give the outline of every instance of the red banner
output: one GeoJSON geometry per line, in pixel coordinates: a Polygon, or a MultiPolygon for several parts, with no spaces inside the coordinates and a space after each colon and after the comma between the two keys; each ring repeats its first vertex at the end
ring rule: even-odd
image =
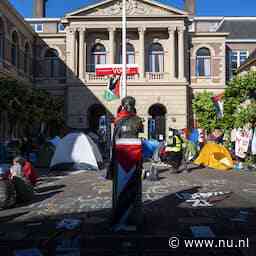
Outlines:
{"type": "MultiPolygon", "coordinates": [[[[96,68],[96,74],[97,76],[114,75],[122,75],[122,65],[117,65],[117,64],[115,65],[97,65],[96,68]]],[[[138,66],[134,65],[129,66],[128,64],[126,69],[127,75],[135,75],[139,73],[139,69],[138,66]]]]}

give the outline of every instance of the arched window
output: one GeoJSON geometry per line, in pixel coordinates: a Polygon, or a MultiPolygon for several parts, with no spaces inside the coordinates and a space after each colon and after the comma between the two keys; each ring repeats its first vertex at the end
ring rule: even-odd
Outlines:
{"type": "MultiPolygon", "coordinates": [[[[135,64],[135,50],[133,45],[129,43],[127,43],[126,48],[126,60],[127,64],[135,64]]],[[[122,63],[122,45],[120,48],[119,58],[118,62],[121,63],[122,63]]]]}
{"type": "Polygon", "coordinates": [[[3,20],[0,18],[0,62],[4,57],[4,46],[5,32],[3,20]]]}
{"type": "Polygon", "coordinates": [[[30,66],[31,56],[30,47],[28,43],[27,42],[25,46],[24,61],[24,73],[29,74],[30,70],[30,66]]]}
{"type": "Polygon", "coordinates": [[[57,50],[52,48],[50,49],[48,49],[45,54],[45,66],[46,72],[45,76],[48,77],[58,77],[59,75],[59,55],[57,50]]]}
{"type": "Polygon", "coordinates": [[[94,45],[94,46],[91,51],[91,64],[92,62],[91,68],[91,72],[95,72],[95,66],[98,64],[106,64],[106,50],[104,46],[104,45],[97,43],[99,44],[94,45]]]}
{"type": "Polygon", "coordinates": [[[18,39],[18,35],[16,31],[15,30],[12,34],[12,44],[11,57],[11,61],[14,66],[18,66],[18,54],[19,46],[18,39]]]}
{"type": "Polygon", "coordinates": [[[210,77],[211,73],[211,56],[210,52],[208,48],[203,47],[203,48],[198,49],[196,55],[196,76],[209,77],[210,77]]]}
{"type": "Polygon", "coordinates": [[[161,44],[159,43],[152,43],[149,49],[149,72],[159,72],[163,73],[164,71],[164,50],[161,44]]]}

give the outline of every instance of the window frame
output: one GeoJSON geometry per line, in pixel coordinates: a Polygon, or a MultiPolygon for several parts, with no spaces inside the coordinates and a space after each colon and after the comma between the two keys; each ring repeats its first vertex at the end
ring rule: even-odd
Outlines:
{"type": "Polygon", "coordinates": [[[0,30],[0,62],[4,62],[3,61],[5,57],[5,31],[4,22],[1,18],[0,20],[0,25],[2,25],[2,30],[0,30]]]}
{"type": "Polygon", "coordinates": [[[153,43],[149,46],[148,53],[148,72],[153,73],[164,73],[165,71],[165,53],[164,48],[162,44],[157,42],[158,43],[153,43]],[[159,45],[161,48],[161,50],[154,50],[153,47],[155,45],[159,45]],[[159,60],[158,64],[157,63],[157,59],[159,60]],[[159,71],[157,71],[155,70],[159,69],[159,71]],[[157,67],[156,65],[158,65],[158,68],[157,67]],[[159,58],[160,57],[162,58],[159,58]]]}
{"type": "MultiPolygon", "coordinates": [[[[127,64],[131,64],[135,64],[135,49],[133,45],[134,44],[128,43],[126,45],[126,60],[127,64]],[[130,45],[132,50],[128,50],[128,45],[130,45]],[[132,57],[132,61],[133,59],[132,63],[129,62],[130,57],[132,57]]],[[[118,62],[120,64],[122,64],[122,44],[119,51],[118,62]]]]}
{"type": "Polygon", "coordinates": [[[20,48],[19,43],[19,36],[16,30],[15,29],[12,33],[11,42],[11,63],[14,67],[18,68],[19,66],[19,46],[20,48]],[[16,42],[14,42],[14,34],[15,34],[17,38],[16,37],[16,42]]]}
{"type": "Polygon", "coordinates": [[[96,70],[96,65],[101,64],[107,64],[107,51],[105,45],[101,43],[96,43],[96,45],[95,43],[91,49],[90,55],[91,57],[91,63],[90,72],[95,72],[96,70]],[[99,45],[103,47],[104,51],[95,51],[95,50],[97,46],[98,45],[99,45]],[[101,63],[101,60],[99,64],[97,60],[96,62],[96,58],[97,56],[99,61],[102,58],[100,57],[104,57],[104,61],[103,62],[105,63],[101,63]]]}
{"type": "Polygon", "coordinates": [[[31,55],[31,48],[29,43],[28,42],[25,44],[24,57],[24,73],[26,74],[30,74],[30,70],[31,66],[30,67],[31,55]]]}
{"type": "Polygon", "coordinates": [[[237,70],[246,60],[249,56],[249,52],[248,50],[238,49],[240,50],[235,49],[233,50],[231,50],[229,54],[229,70],[230,78],[232,78],[237,74],[235,74],[237,70]],[[233,68],[232,66],[233,62],[232,58],[234,53],[235,55],[236,53],[236,68],[233,68]],[[245,61],[241,63],[241,53],[246,53],[246,57],[245,61]]]}
{"type": "Polygon", "coordinates": [[[61,33],[65,33],[65,27],[62,23],[58,23],[58,32],[61,33]],[[63,30],[60,29],[61,26],[63,26],[63,30]]]}
{"type": "Polygon", "coordinates": [[[42,23],[36,23],[35,22],[34,27],[35,32],[40,33],[44,32],[44,24],[42,23]],[[42,27],[42,28],[40,31],[38,28],[39,25],[43,26],[42,27]]]}
{"type": "Polygon", "coordinates": [[[60,77],[59,75],[60,71],[60,64],[61,64],[59,59],[59,55],[58,51],[54,48],[50,48],[45,52],[44,56],[44,60],[48,62],[46,63],[49,64],[49,74],[46,75],[47,79],[48,78],[54,79],[60,77]],[[56,56],[46,56],[49,51],[53,51],[57,53],[56,56]],[[55,75],[56,74],[58,75],[55,75]]]}
{"type": "Polygon", "coordinates": [[[205,46],[201,46],[203,47],[198,48],[196,52],[196,57],[195,70],[195,74],[197,78],[199,78],[210,79],[212,76],[212,56],[211,52],[209,48],[205,46]],[[205,70],[204,71],[204,75],[201,75],[198,66],[200,63],[200,65],[203,64],[204,66],[204,70],[205,68],[205,61],[208,60],[209,66],[208,65],[209,70],[209,74],[207,76],[205,70]],[[209,53],[209,55],[198,55],[198,52],[202,49],[207,49],[209,53]],[[199,60],[203,60],[203,61],[201,64],[200,62],[199,64],[199,60]]]}

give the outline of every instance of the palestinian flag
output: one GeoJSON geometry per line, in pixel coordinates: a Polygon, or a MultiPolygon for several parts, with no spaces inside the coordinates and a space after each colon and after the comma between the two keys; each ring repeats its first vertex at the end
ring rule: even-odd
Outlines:
{"type": "Polygon", "coordinates": [[[107,88],[104,92],[104,96],[105,100],[110,101],[121,98],[120,97],[120,76],[116,77],[111,77],[108,82],[107,88]]]}
{"type": "Polygon", "coordinates": [[[116,143],[114,151],[114,164],[115,162],[113,189],[113,227],[114,231],[116,231],[128,228],[132,226],[136,231],[141,219],[141,182],[142,160],[142,144],[140,139],[118,139],[116,143]]]}
{"type": "Polygon", "coordinates": [[[216,111],[218,118],[222,118],[224,114],[224,103],[223,99],[224,97],[224,93],[222,93],[218,95],[212,97],[212,100],[215,106],[216,111]]]}

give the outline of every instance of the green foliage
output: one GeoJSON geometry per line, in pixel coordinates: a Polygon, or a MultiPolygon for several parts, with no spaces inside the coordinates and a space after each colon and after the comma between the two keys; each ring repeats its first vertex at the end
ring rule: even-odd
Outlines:
{"type": "Polygon", "coordinates": [[[224,115],[223,122],[225,129],[229,129],[241,127],[248,123],[255,124],[256,120],[256,103],[252,101],[251,104],[246,107],[242,108],[241,105],[244,102],[249,98],[250,93],[256,90],[256,72],[249,72],[248,74],[241,76],[237,76],[229,82],[225,91],[224,100],[224,115]]]}
{"type": "Polygon", "coordinates": [[[26,130],[26,127],[30,127],[34,124],[45,123],[49,125],[53,124],[58,126],[62,126],[64,122],[63,109],[64,104],[63,99],[59,99],[52,96],[44,90],[40,89],[24,84],[19,81],[12,79],[4,78],[0,78],[0,113],[3,112],[7,113],[8,118],[11,125],[13,126],[18,123],[26,130]]]}
{"type": "Polygon", "coordinates": [[[193,110],[196,116],[197,121],[200,127],[200,128],[204,128],[208,133],[218,126],[219,126],[219,122],[217,117],[217,113],[216,113],[214,104],[212,100],[213,93],[206,91],[197,94],[193,100],[192,105],[193,110]]]}

